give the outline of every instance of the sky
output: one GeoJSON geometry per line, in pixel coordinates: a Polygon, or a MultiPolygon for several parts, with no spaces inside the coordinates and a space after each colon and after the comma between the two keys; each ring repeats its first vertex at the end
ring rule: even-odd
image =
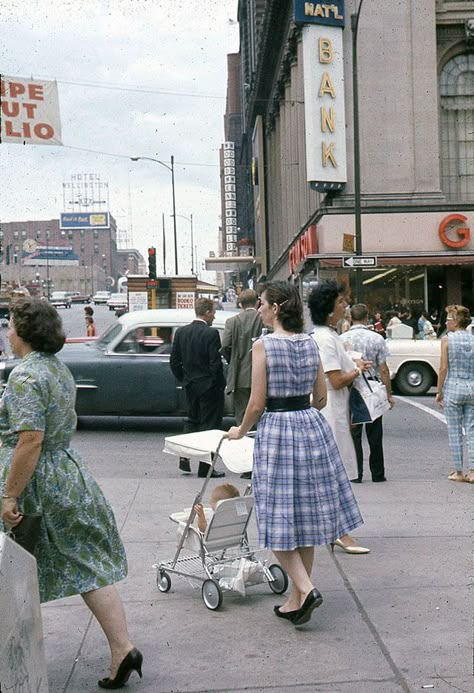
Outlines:
{"type": "MultiPolygon", "coordinates": [[[[165,214],[168,274],[174,272],[171,174],[164,166],[147,160],[132,162],[129,157],[153,157],[168,164],[174,155],[179,274],[191,272],[191,214],[199,268],[210,251],[217,251],[218,228],[220,223],[219,149],[224,139],[223,123],[227,77],[227,53],[238,52],[237,0],[45,0],[0,0],[0,73],[12,77],[31,77],[58,82],[63,147],[0,143],[0,222],[58,218],[63,208],[63,185],[76,173],[95,173],[109,186],[110,210],[119,228],[128,231],[129,246],[137,248],[146,257],[147,247],[155,245],[161,258],[162,218],[165,214]]],[[[202,278],[213,282],[216,273],[199,271],[202,278]]],[[[163,267],[158,259],[158,273],[163,267]]]]}

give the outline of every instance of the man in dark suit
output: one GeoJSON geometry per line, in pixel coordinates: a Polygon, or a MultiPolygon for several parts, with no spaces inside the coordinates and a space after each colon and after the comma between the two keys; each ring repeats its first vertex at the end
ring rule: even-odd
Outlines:
{"type": "MultiPolygon", "coordinates": [[[[170,367],[177,380],[183,383],[186,393],[188,405],[188,415],[187,432],[221,429],[224,406],[224,393],[225,381],[220,351],[221,345],[219,332],[211,327],[215,316],[216,306],[212,300],[205,298],[198,298],[195,303],[196,319],[191,323],[177,330],[174,339],[170,359],[170,367]]],[[[191,473],[189,458],[180,458],[179,467],[182,472],[191,473]]],[[[198,476],[203,477],[207,476],[209,465],[200,461],[198,476]]],[[[212,477],[225,477],[224,472],[213,470],[212,477]]]]}

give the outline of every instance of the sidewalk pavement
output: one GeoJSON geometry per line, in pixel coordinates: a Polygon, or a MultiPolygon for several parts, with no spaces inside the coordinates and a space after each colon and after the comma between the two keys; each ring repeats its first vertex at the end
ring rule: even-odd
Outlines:
{"type": "MultiPolygon", "coordinates": [[[[337,549],[333,555],[327,546],[316,548],[314,580],[325,600],[306,627],[298,629],[273,615],[273,605],[282,602],[265,584],[250,588],[245,598],[226,591],[222,608],[214,612],[206,610],[199,590],[174,576],[170,593],[162,594],[156,588],[155,559],[172,559],[176,546],[176,526],[167,519],[170,513],[190,505],[202,482],[194,476],[180,476],[175,458],[158,453],[156,472],[137,478],[99,478],[116,514],[129,557],[129,576],[120,586],[127,612],[132,639],[144,654],[143,680],[133,674],[127,689],[138,693],[259,692],[395,693],[401,691],[474,691],[472,648],[472,527],[473,485],[448,482],[446,428],[424,413],[421,427],[411,428],[412,409],[400,401],[385,429],[388,483],[365,482],[354,488],[366,523],[355,534],[360,543],[371,548],[369,556],[350,556],[337,549]]],[[[43,611],[50,693],[97,691],[97,679],[107,674],[108,654],[103,635],[78,597],[44,605],[43,611]]],[[[229,473],[226,478],[243,490],[246,482],[229,473]]]]}

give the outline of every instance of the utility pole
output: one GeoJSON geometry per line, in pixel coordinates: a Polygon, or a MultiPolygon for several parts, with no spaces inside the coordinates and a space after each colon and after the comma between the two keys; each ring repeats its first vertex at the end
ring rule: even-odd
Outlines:
{"type": "MultiPolygon", "coordinates": [[[[357,48],[358,26],[363,0],[360,0],[357,13],[351,15],[352,49],[352,75],[353,97],[353,132],[354,144],[353,148],[354,168],[354,206],[355,228],[356,256],[362,256],[363,252],[362,245],[361,204],[360,158],[359,104],[358,83],[358,65],[357,48]]],[[[362,272],[362,268],[356,268],[356,293],[358,302],[362,303],[364,299],[363,293],[362,272]]]]}

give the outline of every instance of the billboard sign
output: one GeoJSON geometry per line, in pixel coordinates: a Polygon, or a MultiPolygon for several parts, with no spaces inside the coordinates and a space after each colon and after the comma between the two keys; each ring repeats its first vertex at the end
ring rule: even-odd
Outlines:
{"type": "Polygon", "coordinates": [[[60,228],[65,230],[76,229],[108,229],[110,225],[108,212],[79,212],[75,213],[60,213],[60,228]]]}
{"type": "Polygon", "coordinates": [[[79,265],[79,258],[74,252],[72,246],[41,246],[37,245],[34,251],[30,253],[23,252],[22,257],[22,264],[26,266],[43,266],[48,264],[55,265],[79,265]]]}
{"type": "Polygon", "coordinates": [[[0,82],[1,125],[0,131],[2,143],[11,143],[45,145],[62,145],[61,134],[61,126],[57,82],[1,75],[0,82]]]}

